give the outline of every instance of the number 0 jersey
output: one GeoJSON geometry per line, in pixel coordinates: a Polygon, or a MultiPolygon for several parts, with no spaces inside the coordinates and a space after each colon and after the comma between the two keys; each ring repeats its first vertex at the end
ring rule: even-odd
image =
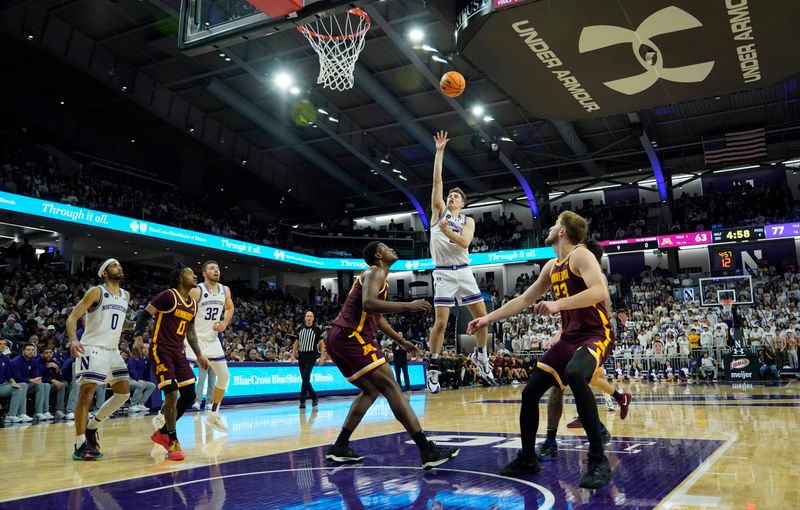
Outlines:
{"type": "Polygon", "coordinates": [[[161,349],[168,350],[172,353],[183,352],[183,346],[186,330],[195,319],[197,308],[196,302],[189,295],[187,303],[175,289],[168,289],[158,294],[150,303],[157,310],[156,319],[151,348],[155,351],[157,347],[161,353],[161,349]]]}
{"type": "Polygon", "coordinates": [[[86,312],[85,319],[85,328],[81,340],[83,345],[95,346],[107,349],[117,349],[129,305],[127,293],[120,287],[118,296],[111,293],[104,285],[100,285],[101,296],[99,301],[86,312]]]}
{"type": "Polygon", "coordinates": [[[206,342],[214,342],[218,341],[218,333],[212,330],[214,324],[222,320],[226,298],[225,289],[224,285],[218,283],[218,288],[216,293],[212,292],[204,283],[199,284],[200,293],[200,297],[197,303],[197,316],[195,322],[195,330],[199,340],[206,342]]]}

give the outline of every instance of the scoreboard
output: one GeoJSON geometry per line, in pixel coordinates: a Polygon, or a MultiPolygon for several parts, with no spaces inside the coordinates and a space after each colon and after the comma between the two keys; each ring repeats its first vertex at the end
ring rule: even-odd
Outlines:
{"type": "Polygon", "coordinates": [[[765,231],[765,227],[761,226],[753,226],[751,227],[739,227],[712,231],[714,243],[730,242],[751,241],[766,239],[765,231]]]}

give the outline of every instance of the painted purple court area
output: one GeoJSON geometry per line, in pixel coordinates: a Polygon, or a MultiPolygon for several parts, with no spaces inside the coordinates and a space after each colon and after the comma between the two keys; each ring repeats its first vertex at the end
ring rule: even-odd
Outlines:
{"type": "MultiPolygon", "coordinates": [[[[366,456],[362,463],[337,468],[326,463],[323,446],[117,482],[2,503],[0,508],[31,509],[55,508],[72,510],[115,509],[281,509],[502,509],[570,508],[593,509],[623,508],[634,509],[652,508],[715,451],[724,441],[652,438],[616,438],[606,448],[615,477],[610,485],[594,493],[577,487],[587,449],[585,441],[575,437],[560,437],[560,454],[556,460],[544,463],[541,473],[519,480],[501,477],[495,473],[515,457],[520,441],[517,435],[480,433],[429,432],[429,436],[439,444],[461,445],[461,454],[441,468],[426,472],[420,469],[418,450],[405,434],[400,433],[352,441],[353,448],[366,456]]],[[[100,460],[95,468],[104,469],[100,460]]]]}

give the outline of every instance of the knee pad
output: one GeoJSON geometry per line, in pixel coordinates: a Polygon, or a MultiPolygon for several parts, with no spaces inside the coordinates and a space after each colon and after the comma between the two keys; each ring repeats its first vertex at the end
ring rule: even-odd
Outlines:
{"type": "Polygon", "coordinates": [[[229,384],[230,376],[228,368],[225,362],[218,363],[214,362],[213,368],[216,378],[215,387],[223,390],[227,390],[229,384]]]}

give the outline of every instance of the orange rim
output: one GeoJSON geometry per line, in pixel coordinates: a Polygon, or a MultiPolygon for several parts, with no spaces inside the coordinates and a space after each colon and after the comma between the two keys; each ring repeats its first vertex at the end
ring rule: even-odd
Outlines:
{"type": "Polygon", "coordinates": [[[360,31],[353,34],[334,36],[320,34],[313,30],[305,26],[298,26],[297,28],[300,33],[308,36],[312,36],[324,40],[333,40],[335,41],[350,40],[363,36],[371,28],[371,20],[366,12],[359,8],[354,8],[347,11],[350,14],[362,17],[366,22],[364,28],[360,31]]]}

